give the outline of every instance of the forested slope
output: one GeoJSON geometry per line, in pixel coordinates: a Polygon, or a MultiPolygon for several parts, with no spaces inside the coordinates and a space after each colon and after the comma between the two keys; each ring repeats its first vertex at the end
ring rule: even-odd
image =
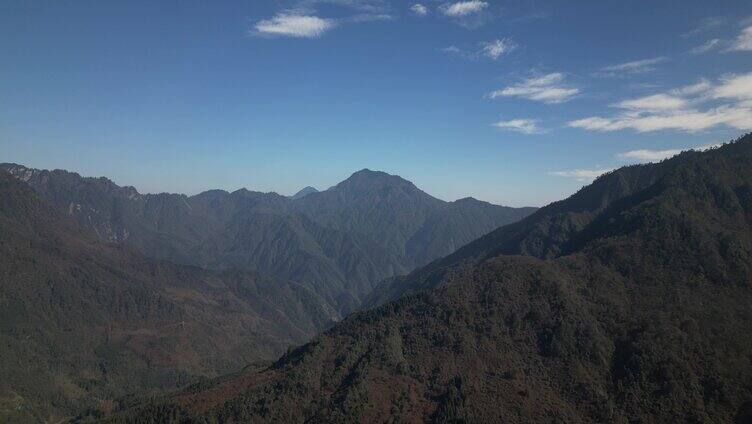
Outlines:
{"type": "Polygon", "coordinates": [[[123,405],[110,422],[506,422],[750,422],[752,416],[752,334],[747,327],[752,317],[752,135],[709,152],[690,152],[660,164],[629,167],[605,176],[569,199],[550,206],[518,224],[505,227],[410,276],[408,293],[375,309],[353,315],[266,369],[242,372],[183,390],[173,395],[123,405]]]}
{"type": "Polygon", "coordinates": [[[308,289],[297,284],[236,271],[218,273],[152,260],[127,249],[102,243],[41,199],[25,184],[0,170],[0,422],[58,421],[63,417],[86,408],[108,408],[112,400],[132,392],[176,388],[201,379],[236,370],[252,362],[277,358],[288,346],[300,344],[330,324],[338,315],[336,311],[322,308],[323,301],[308,289]]]}

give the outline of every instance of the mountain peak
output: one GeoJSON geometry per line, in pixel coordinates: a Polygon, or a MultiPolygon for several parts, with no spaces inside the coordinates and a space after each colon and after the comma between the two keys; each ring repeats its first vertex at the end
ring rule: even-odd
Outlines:
{"type": "Polygon", "coordinates": [[[5,171],[17,178],[25,182],[29,180],[35,173],[39,172],[38,170],[26,167],[22,165],[13,163],[0,163],[0,169],[5,171]]]}
{"type": "Polygon", "coordinates": [[[413,183],[397,175],[393,175],[382,171],[376,171],[365,168],[354,173],[348,178],[337,185],[337,187],[341,187],[346,186],[364,188],[378,186],[405,186],[415,188],[413,183]]]}
{"type": "Polygon", "coordinates": [[[368,168],[364,168],[360,170],[353,173],[352,175],[390,175],[385,172],[376,170],[372,170],[368,168]]]}
{"type": "Polygon", "coordinates": [[[310,194],[317,193],[320,191],[311,186],[307,186],[300,190],[292,196],[291,195],[291,199],[295,200],[306,196],[310,194]]]}

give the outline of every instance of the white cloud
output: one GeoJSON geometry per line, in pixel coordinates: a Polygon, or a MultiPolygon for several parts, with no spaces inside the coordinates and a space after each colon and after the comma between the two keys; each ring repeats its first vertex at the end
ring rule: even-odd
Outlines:
{"type": "Polygon", "coordinates": [[[708,17],[701,20],[698,26],[691,31],[681,36],[688,37],[711,31],[715,30],[723,25],[727,22],[727,19],[723,17],[708,17]]]}
{"type": "Polygon", "coordinates": [[[598,75],[605,76],[613,76],[628,73],[645,73],[655,70],[655,65],[664,62],[668,59],[664,57],[656,57],[654,58],[644,59],[602,67],[598,75]]]}
{"type": "MultiPolygon", "coordinates": [[[[716,144],[710,144],[682,149],[671,149],[661,150],[641,149],[633,150],[617,154],[618,158],[628,161],[641,163],[648,162],[658,162],[672,157],[679,154],[683,151],[693,150],[696,151],[704,151],[722,146],[718,143],[716,144]]],[[[582,182],[590,182],[604,174],[612,171],[616,168],[599,168],[590,169],[578,169],[567,171],[561,171],[549,172],[549,175],[573,179],[582,182]]]]}
{"type": "Polygon", "coordinates": [[[488,7],[488,3],[484,1],[474,0],[469,1],[463,1],[454,3],[445,7],[444,12],[445,15],[454,17],[465,16],[471,14],[477,13],[488,7]]]}
{"type": "Polygon", "coordinates": [[[752,130],[752,73],[746,74],[728,75],[720,79],[718,83],[712,84],[706,80],[701,80],[695,84],[675,89],[668,92],[619,102],[615,106],[625,110],[611,117],[594,116],[572,121],[567,124],[571,127],[603,132],[630,129],[640,132],[647,132],[663,130],[675,130],[687,132],[695,132],[719,126],[725,126],[740,130],[752,130]]]}
{"type": "Polygon", "coordinates": [[[515,131],[526,134],[532,134],[540,132],[540,130],[537,126],[537,121],[528,119],[512,119],[514,120],[501,121],[491,124],[499,129],[515,131]]]}
{"type": "Polygon", "coordinates": [[[472,60],[477,60],[486,57],[493,60],[496,60],[502,56],[507,54],[516,49],[517,45],[511,39],[505,38],[503,39],[498,39],[488,42],[481,42],[478,49],[463,49],[453,45],[440,49],[443,52],[459,56],[465,59],[472,60]]]}
{"type": "Polygon", "coordinates": [[[718,48],[721,46],[722,40],[715,38],[708,41],[691,49],[689,53],[696,54],[702,54],[718,48]]]}
{"type": "Polygon", "coordinates": [[[721,125],[729,126],[736,129],[745,130],[752,129],[752,108],[740,106],[723,106],[703,111],[682,111],[671,113],[660,113],[644,115],[634,114],[624,114],[613,118],[591,117],[569,122],[569,127],[606,132],[628,129],[632,129],[638,132],[649,132],[663,130],[676,130],[688,132],[695,132],[721,125]]]}
{"type": "Polygon", "coordinates": [[[428,8],[422,4],[416,3],[410,7],[410,10],[414,12],[416,14],[420,16],[426,16],[429,12],[428,8]]]}
{"type": "Polygon", "coordinates": [[[752,100],[752,72],[745,74],[736,74],[728,75],[722,78],[722,83],[714,89],[713,96],[716,98],[727,98],[743,100],[752,100]]]}
{"type": "Polygon", "coordinates": [[[713,86],[708,80],[704,79],[700,79],[697,83],[672,90],[671,93],[676,95],[683,96],[695,95],[703,93],[709,91],[713,86]]]}
{"type": "Polygon", "coordinates": [[[732,47],[731,45],[730,50],[735,51],[752,51],[752,26],[748,26],[744,28],[734,41],[732,47]]]}
{"type": "Polygon", "coordinates": [[[681,153],[680,149],[657,150],[639,149],[618,154],[619,157],[623,159],[629,159],[641,162],[657,162],[671,157],[681,153]]]}
{"type": "Polygon", "coordinates": [[[567,171],[557,171],[549,172],[549,175],[573,179],[577,181],[584,182],[590,182],[602,175],[613,170],[613,168],[599,168],[597,169],[578,169],[567,171]]]}
{"type": "Polygon", "coordinates": [[[504,39],[497,39],[493,41],[489,42],[483,43],[482,50],[484,55],[492,59],[496,60],[501,56],[506,54],[514,50],[518,46],[511,40],[506,38],[504,39]]]}
{"type": "Polygon", "coordinates": [[[691,150],[700,151],[704,151],[721,146],[721,144],[708,144],[705,145],[681,149],[654,150],[646,149],[641,149],[624,152],[617,155],[621,159],[637,161],[638,162],[658,162],[669,158],[679,154],[683,151],[691,150]]]}
{"type": "Polygon", "coordinates": [[[466,50],[460,48],[455,45],[451,45],[440,49],[440,51],[451,55],[454,55],[467,60],[477,60],[480,58],[480,54],[476,51],[466,50]]]}
{"type": "Polygon", "coordinates": [[[621,108],[635,110],[659,111],[666,110],[676,110],[684,108],[687,106],[687,101],[683,98],[667,94],[657,94],[639,98],[626,100],[620,102],[616,105],[621,108]]]}
{"type": "Polygon", "coordinates": [[[500,97],[519,97],[551,104],[566,102],[570,100],[581,91],[578,89],[562,85],[564,78],[563,73],[551,73],[543,76],[526,79],[522,83],[496,90],[488,94],[489,98],[494,99],[500,97]]]}
{"type": "Polygon", "coordinates": [[[339,20],[344,23],[360,23],[367,22],[384,21],[388,21],[394,19],[393,15],[385,14],[374,14],[364,13],[355,15],[339,20]]]}
{"type": "MultiPolygon", "coordinates": [[[[339,7],[343,9],[348,9],[363,14],[376,16],[381,15],[389,15],[392,11],[392,7],[388,0],[296,0],[294,10],[301,11],[306,14],[313,14],[312,11],[316,11],[317,7],[327,5],[339,7]]],[[[285,3],[283,2],[275,2],[278,3],[285,3]]]]}
{"type": "Polygon", "coordinates": [[[614,131],[628,128],[628,124],[620,122],[618,119],[611,119],[599,117],[589,117],[571,121],[567,125],[571,127],[597,131],[614,131]]]}
{"type": "Polygon", "coordinates": [[[333,20],[313,16],[289,14],[281,13],[270,19],[260,21],[253,26],[259,34],[275,35],[306,38],[314,38],[319,36],[336,25],[333,20]]]}
{"type": "Polygon", "coordinates": [[[298,0],[292,3],[292,7],[281,11],[272,18],[258,21],[249,32],[254,35],[265,36],[280,36],[306,38],[316,38],[337,26],[367,22],[390,20],[394,18],[391,4],[385,0],[298,0]],[[333,19],[320,17],[319,9],[324,6],[336,7],[339,18],[333,19]]]}

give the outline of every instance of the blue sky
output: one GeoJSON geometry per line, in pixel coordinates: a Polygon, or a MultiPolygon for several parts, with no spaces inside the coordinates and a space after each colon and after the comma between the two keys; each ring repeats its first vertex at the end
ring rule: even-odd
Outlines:
{"type": "Polygon", "coordinates": [[[104,175],[145,192],[169,191],[193,194],[209,188],[250,189],[291,194],[307,184],[324,189],[364,167],[399,174],[435,196],[449,200],[467,196],[507,205],[542,205],[573,193],[600,172],[631,163],[659,159],[680,150],[726,141],[752,129],[752,1],[536,1],[390,2],[385,0],[219,1],[65,1],[5,0],[0,2],[0,159],[41,168],[65,168],[90,176],[104,175]]]}

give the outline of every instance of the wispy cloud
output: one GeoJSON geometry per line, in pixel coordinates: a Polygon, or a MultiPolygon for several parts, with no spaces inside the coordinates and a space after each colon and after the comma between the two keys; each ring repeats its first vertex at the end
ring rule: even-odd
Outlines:
{"type": "Polygon", "coordinates": [[[537,120],[525,119],[514,119],[512,120],[502,120],[492,124],[495,127],[504,130],[509,130],[519,132],[525,134],[532,134],[541,132],[537,125],[537,120]]]}
{"type": "Polygon", "coordinates": [[[450,46],[440,49],[440,51],[447,53],[455,54],[459,54],[463,51],[461,49],[454,45],[450,45],[450,46]]]}
{"type": "Polygon", "coordinates": [[[482,43],[475,49],[464,49],[457,46],[453,45],[440,49],[443,52],[458,56],[470,60],[477,60],[485,57],[494,60],[496,60],[503,56],[508,54],[518,47],[516,43],[511,38],[504,38],[482,43]]]}
{"type": "Polygon", "coordinates": [[[698,151],[703,151],[718,147],[722,144],[708,144],[705,145],[681,149],[673,149],[659,150],[643,149],[633,150],[621,153],[616,156],[622,159],[638,162],[658,162],[672,157],[679,154],[683,151],[693,150],[698,151]]]}
{"type": "Polygon", "coordinates": [[[663,93],[632,99],[625,100],[618,103],[617,106],[624,109],[628,109],[640,111],[656,111],[677,110],[685,108],[687,105],[687,101],[683,98],[668,94],[663,93]]]}
{"type": "Polygon", "coordinates": [[[488,94],[488,98],[495,99],[501,97],[519,97],[551,104],[567,102],[580,93],[580,89],[567,86],[564,83],[565,76],[561,73],[551,73],[538,77],[529,78],[518,84],[496,90],[488,94]]]}
{"type": "Polygon", "coordinates": [[[429,10],[425,5],[418,3],[411,5],[410,10],[419,16],[425,16],[429,14],[429,10]]]}
{"type": "Polygon", "coordinates": [[[602,76],[616,76],[624,74],[633,74],[650,72],[656,69],[656,65],[666,61],[667,57],[656,57],[652,58],[644,59],[606,66],[600,69],[597,75],[602,76]]]}
{"type": "Polygon", "coordinates": [[[257,34],[282,36],[306,38],[313,38],[318,37],[325,32],[335,26],[335,22],[333,20],[322,18],[315,16],[289,14],[281,13],[272,18],[257,22],[254,27],[257,34]]]}
{"type": "Polygon", "coordinates": [[[304,38],[316,38],[335,27],[342,25],[366,22],[389,20],[393,19],[391,4],[385,0],[298,0],[289,8],[281,11],[271,18],[258,21],[249,32],[253,35],[264,36],[278,36],[304,38]],[[337,19],[321,17],[318,10],[322,5],[335,6],[341,9],[337,19]]]}
{"type": "MultiPolygon", "coordinates": [[[[742,28],[738,35],[732,39],[713,38],[691,49],[688,53],[697,55],[707,53],[714,50],[726,52],[748,51],[752,51],[752,16],[739,20],[738,25],[742,28]]],[[[712,20],[705,23],[705,25],[698,28],[697,32],[705,32],[698,29],[702,28],[708,30],[727,22],[727,19],[713,18],[712,20]]],[[[691,33],[684,35],[693,35],[691,33]]]]}
{"type": "Polygon", "coordinates": [[[741,130],[752,130],[752,73],[747,74],[727,75],[714,84],[704,80],[692,85],[678,88],[667,93],[660,93],[636,99],[625,100],[613,105],[624,110],[612,117],[595,116],[568,122],[570,127],[596,131],[614,131],[630,129],[640,132],[647,132],[663,130],[675,130],[687,132],[695,132],[719,126],[725,126],[741,130]]]}
{"type": "Polygon", "coordinates": [[[472,14],[477,13],[488,7],[488,3],[484,1],[474,0],[469,1],[465,1],[457,2],[447,5],[443,6],[443,13],[448,16],[457,17],[466,16],[472,14]]]}
{"type": "Polygon", "coordinates": [[[468,60],[477,60],[480,58],[480,54],[478,51],[466,50],[459,47],[455,45],[451,45],[446,47],[439,49],[441,52],[468,60]]]}
{"type": "Polygon", "coordinates": [[[735,74],[727,75],[721,78],[721,83],[713,89],[713,97],[718,98],[726,98],[742,100],[752,100],[752,72],[745,74],[735,74]]]}
{"type": "Polygon", "coordinates": [[[709,40],[702,44],[695,47],[690,50],[690,53],[696,55],[706,53],[716,49],[720,48],[722,44],[722,40],[717,38],[709,40]]]}
{"type": "Polygon", "coordinates": [[[391,13],[392,7],[388,0],[297,0],[291,10],[304,11],[307,13],[314,13],[321,5],[337,6],[343,9],[351,10],[361,14],[382,15],[391,13]]]}
{"type": "Polygon", "coordinates": [[[634,160],[640,162],[657,162],[674,156],[681,153],[682,149],[653,150],[645,149],[640,149],[619,153],[618,156],[623,159],[634,160]]]}
{"type": "Polygon", "coordinates": [[[722,106],[704,111],[690,111],[672,114],[661,115],[635,116],[624,115],[614,118],[591,117],[570,122],[568,126],[590,130],[607,132],[628,129],[633,129],[639,132],[649,132],[663,130],[676,130],[688,132],[696,132],[721,125],[725,125],[738,129],[745,130],[752,129],[752,109],[745,107],[722,106]]]}
{"type": "MultiPolygon", "coordinates": [[[[639,149],[618,153],[616,156],[624,161],[640,163],[657,162],[670,158],[683,152],[691,150],[698,151],[704,151],[718,147],[722,145],[721,143],[716,143],[680,149],[667,149],[663,150],[645,149],[639,149]]],[[[609,168],[597,167],[592,169],[578,169],[566,171],[559,171],[549,172],[549,175],[560,177],[573,179],[582,182],[591,182],[600,176],[604,174],[612,171],[617,168],[609,168]]]]}
{"type": "Polygon", "coordinates": [[[566,171],[557,171],[549,172],[549,175],[566,178],[573,179],[580,182],[590,182],[594,180],[600,176],[613,170],[613,168],[598,168],[594,169],[578,169],[566,171]]]}
{"type": "Polygon", "coordinates": [[[377,14],[363,13],[340,19],[337,23],[359,23],[381,21],[388,21],[394,19],[393,15],[385,14],[377,14]]]}
{"type": "Polygon", "coordinates": [[[518,47],[511,39],[504,38],[506,39],[497,39],[490,42],[483,43],[482,48],[483,54],[488,57],[495,60],[504,55],[509,53],[518,47]]]}
{"type": "Polygon", "coordinates": [[[752,25],[751,25],[744,28],[734,41],[732,45],[728,50],[735,51],[752,51],[752,25]]]}
{"type": "Polygon", "coordinates": [[[708,32],[718,28],[725,24],[727,22],[727,18],[715,16],[717,17],[708,17],[701,20],[698,26],[683,35],[683,37],[688,37],[708,32]]]}
{"type": "Polygon", "coordinates": [[[686,86],[681,87],[671,90],[671,94],[681,96],[689,96],[696,95],[707,92],[714,86],[706,79],[700,79],[697,83],[686,86]]]}

